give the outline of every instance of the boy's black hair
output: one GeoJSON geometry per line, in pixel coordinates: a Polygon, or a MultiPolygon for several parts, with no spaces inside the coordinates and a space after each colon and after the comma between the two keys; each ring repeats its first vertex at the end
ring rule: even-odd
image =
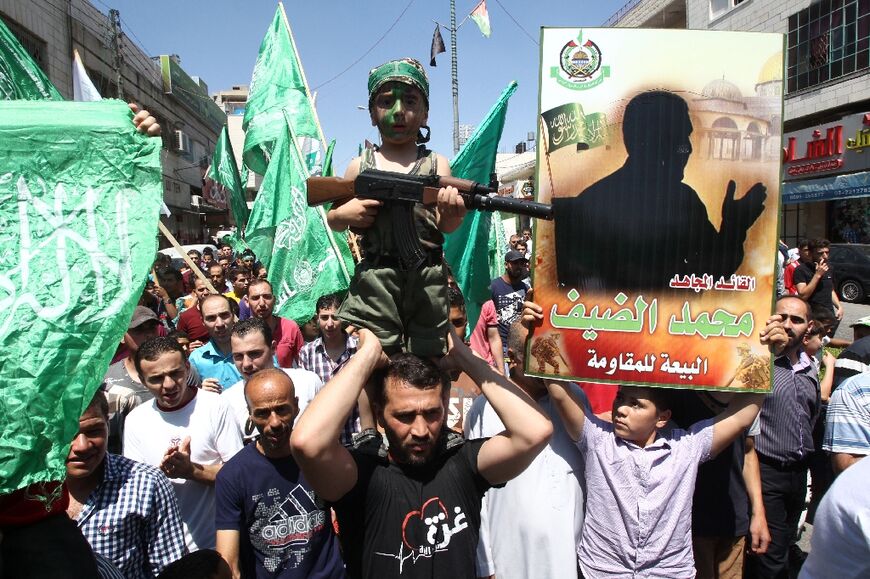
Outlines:
{"type": "Polygon", "coordinates": [[[264,341],[267,345],[271,346],[273,339],[273,335],[272,331],[266,322],[258,318],[252,317],[236,323],[233,327],[231,335],[239,338],[243,338],[248,335],[254,333],[258,333],[263,337],[264,341]]]}
{"type": "Polygon", "coordinates": [[[318,314],[322,310],[330,308],[338,309],[341,305],[342,301],[341,297],[337,294],[333,293],[322,296],[317,300],[315,310],[318,314]]]}
{"type": "Polygon", "coordinates": [[[174,339],[167,336],[159,336],[146,340],[139,348],[134,356],[134,365],[138,373],[141,375],[141,361],[146,360],[152,362],[157,360],[161,355],[166,353],[177,352],[181,354],[183,360],[186,360],[186,355],[181,345],[174,339]]]}
{"type": "Polygon", "coordinates": [[[451,286],[448,286],[448,301],[450,307],[457,307],[464,311],[466,309],[464,297],[461,291],[455,287],[451,286]]]}
{"type": "Polygon", "coordinates": [[[176,340],[181,339],[185,339],[190,340],[189,335],[185,332],[181,330],[176,329],[169,332],[165,337],[171,338],[176,340]]]}

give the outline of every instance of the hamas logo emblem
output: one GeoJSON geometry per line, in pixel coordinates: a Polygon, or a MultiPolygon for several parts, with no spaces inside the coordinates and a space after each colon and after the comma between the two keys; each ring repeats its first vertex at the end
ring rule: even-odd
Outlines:
{"type": "Polygon", "coordinates": [[[562,47],[559,56],[559,66],[551,67],[551,75],[561,86],[575,90],[585,90],[599,85],[605,78],[610,76],[610,66],[602,66],[602,54],[597,45],[591,40],[582,41],[582,30],[576,40],[571,40],[562,47]]]}

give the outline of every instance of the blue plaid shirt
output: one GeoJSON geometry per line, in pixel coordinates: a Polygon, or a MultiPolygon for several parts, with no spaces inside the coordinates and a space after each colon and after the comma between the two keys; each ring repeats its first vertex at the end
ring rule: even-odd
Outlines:
{"type": "Polygon", "coordinates": [[[176,497],[169,480],[155,468],[124,457],[106,453],[103,480],[89,496],[75,522],[93,549],[114,563],[126,578],[154,578],[169,564],[187,553],[176,497]]]}
{"type": "MultiPolygon", "coordinates": [[[[342,368],[357,351],[358,347],[358,339],[352,336],[347,336],[345,350],[336,360],[332,360],[327,353],[322,337],[308,343],[301,349],[298,359],[300,367],[318,375],[324,385],[342,368]]],[[[353,435],[360,431],[358,406],[355,406],[344,426],[340,434],[340,441],[345,446],[351,446],[353,442],[353,435]]]]}

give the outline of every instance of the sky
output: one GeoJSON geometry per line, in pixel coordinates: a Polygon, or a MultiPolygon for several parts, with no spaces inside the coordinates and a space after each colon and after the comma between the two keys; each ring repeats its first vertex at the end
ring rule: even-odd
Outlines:
{"type": "MultiPolygon", "coordinates": [[[[430,80],[430,148],[451,159],[453,155],[453,112],[449,31],[441,29],[448,52],[438,55],[436,68],[429,67],[430,47],[436,21],[448,27],[451,13],[448,0],[335,0],[331,1],[287,0],[285,8],[309,86],[315,94],[318,114],[326,139],[336,139],[335,170],[340,175],[365,139],[377,143],[377,133],[365,108],[367,101],[367,77],[370,69],[388,60],[409,55],[423,62],[430,80]]],[[[487,0],[492,34],[485,39],[473,21],[468,19],[457,31],[460,124],[478,125],[506,86],[515,79],[519,88],[511,99],[499,151],[511,151],[535,129],[538,98],[539,42],[540,26],[599,26],[629,0],[570,1],[566,0],[487,0]]],[[[278,5],[271,0],[90,0],[103,13],[112,7],[120,11],[122,30],[149,55],[178,54],[185,72],[204,79],[211,93],[249,83],[261,41],[278,5]]],[[[479,0],[456,0],[457,25],[473,10],[479,0]]]]}

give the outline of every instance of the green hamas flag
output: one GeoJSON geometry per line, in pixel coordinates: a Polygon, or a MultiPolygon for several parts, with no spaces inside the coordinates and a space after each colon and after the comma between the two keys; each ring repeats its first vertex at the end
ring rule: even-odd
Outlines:
{"type": "Polygon", "coordinates": [[[0,18],[0,100],[63,100],[63,98],[0,18]]]}
{"type": "MultiPolygon", "coordinates": [[[[489,257],[491,221],[499,218],[497,214],[479,211],[469,211],[458,229],[445,236],[444,250],[445,256],[453,271],[456,280],[465,297],[469,327],[473,328],[477,321],[482,304],[491,298],[489,257]]],[[[497,150],[504,126],[508,101],[517,88],[517,83],[513,80],[504,91],[482,122],[451,163],[452,176],[488,183],[494,170],[497,150]]]]}
{"type": "Polygon", "coordinates": [[[322,207],[308,207],[306,180],[309,174],[300,151],[294,142],[290,118],[282,119],[283,133],[276,142],[269,165],[253,208],[246,235],[246,242],[266,266],[276,299],[275,314],[299,322],[308,321],[315,312],[316,302],[322,295],[347,290],[353,270],[353,262],[345,238],[334,234],[327,226],[325,212],[322,207]]]}
{"type": "Polygon", "coordinates": [[[64,480],[65,460],[82,411],[101,382],[141,293],[156,250],[157,220],[162,197],[161,140],[135,133],[129,107],[121,101],[75,102],[10,101],[0,106],[0,150],[4,151],[0,179],[0,295],[0,464],[0,495],[37,482],[64,480]]]}
{"type": "Polygon", "coordinates": [[[293,127],[298,146],[311,173],[319,174],[322,161],[320,131],[304,75],[283,5],[279,2],[274,18],[261,44],[253,74],[242,127],[246,131],[243,155],[245,164],[254,172],[264,175],[277,140],[285,131],[282,111],[286,108],[293,121],[293,127]]]}
{"type": "Polygon", "coordinates": [[[245,191],[244,184],[241,179],[228,133],[228,127],[224,125],[217,143],[211,164],[207,176],[222,188],[229,200],[230,206],[238,231],[243,231],[249,219],[249,212],[245,198],[245,191]]]}

